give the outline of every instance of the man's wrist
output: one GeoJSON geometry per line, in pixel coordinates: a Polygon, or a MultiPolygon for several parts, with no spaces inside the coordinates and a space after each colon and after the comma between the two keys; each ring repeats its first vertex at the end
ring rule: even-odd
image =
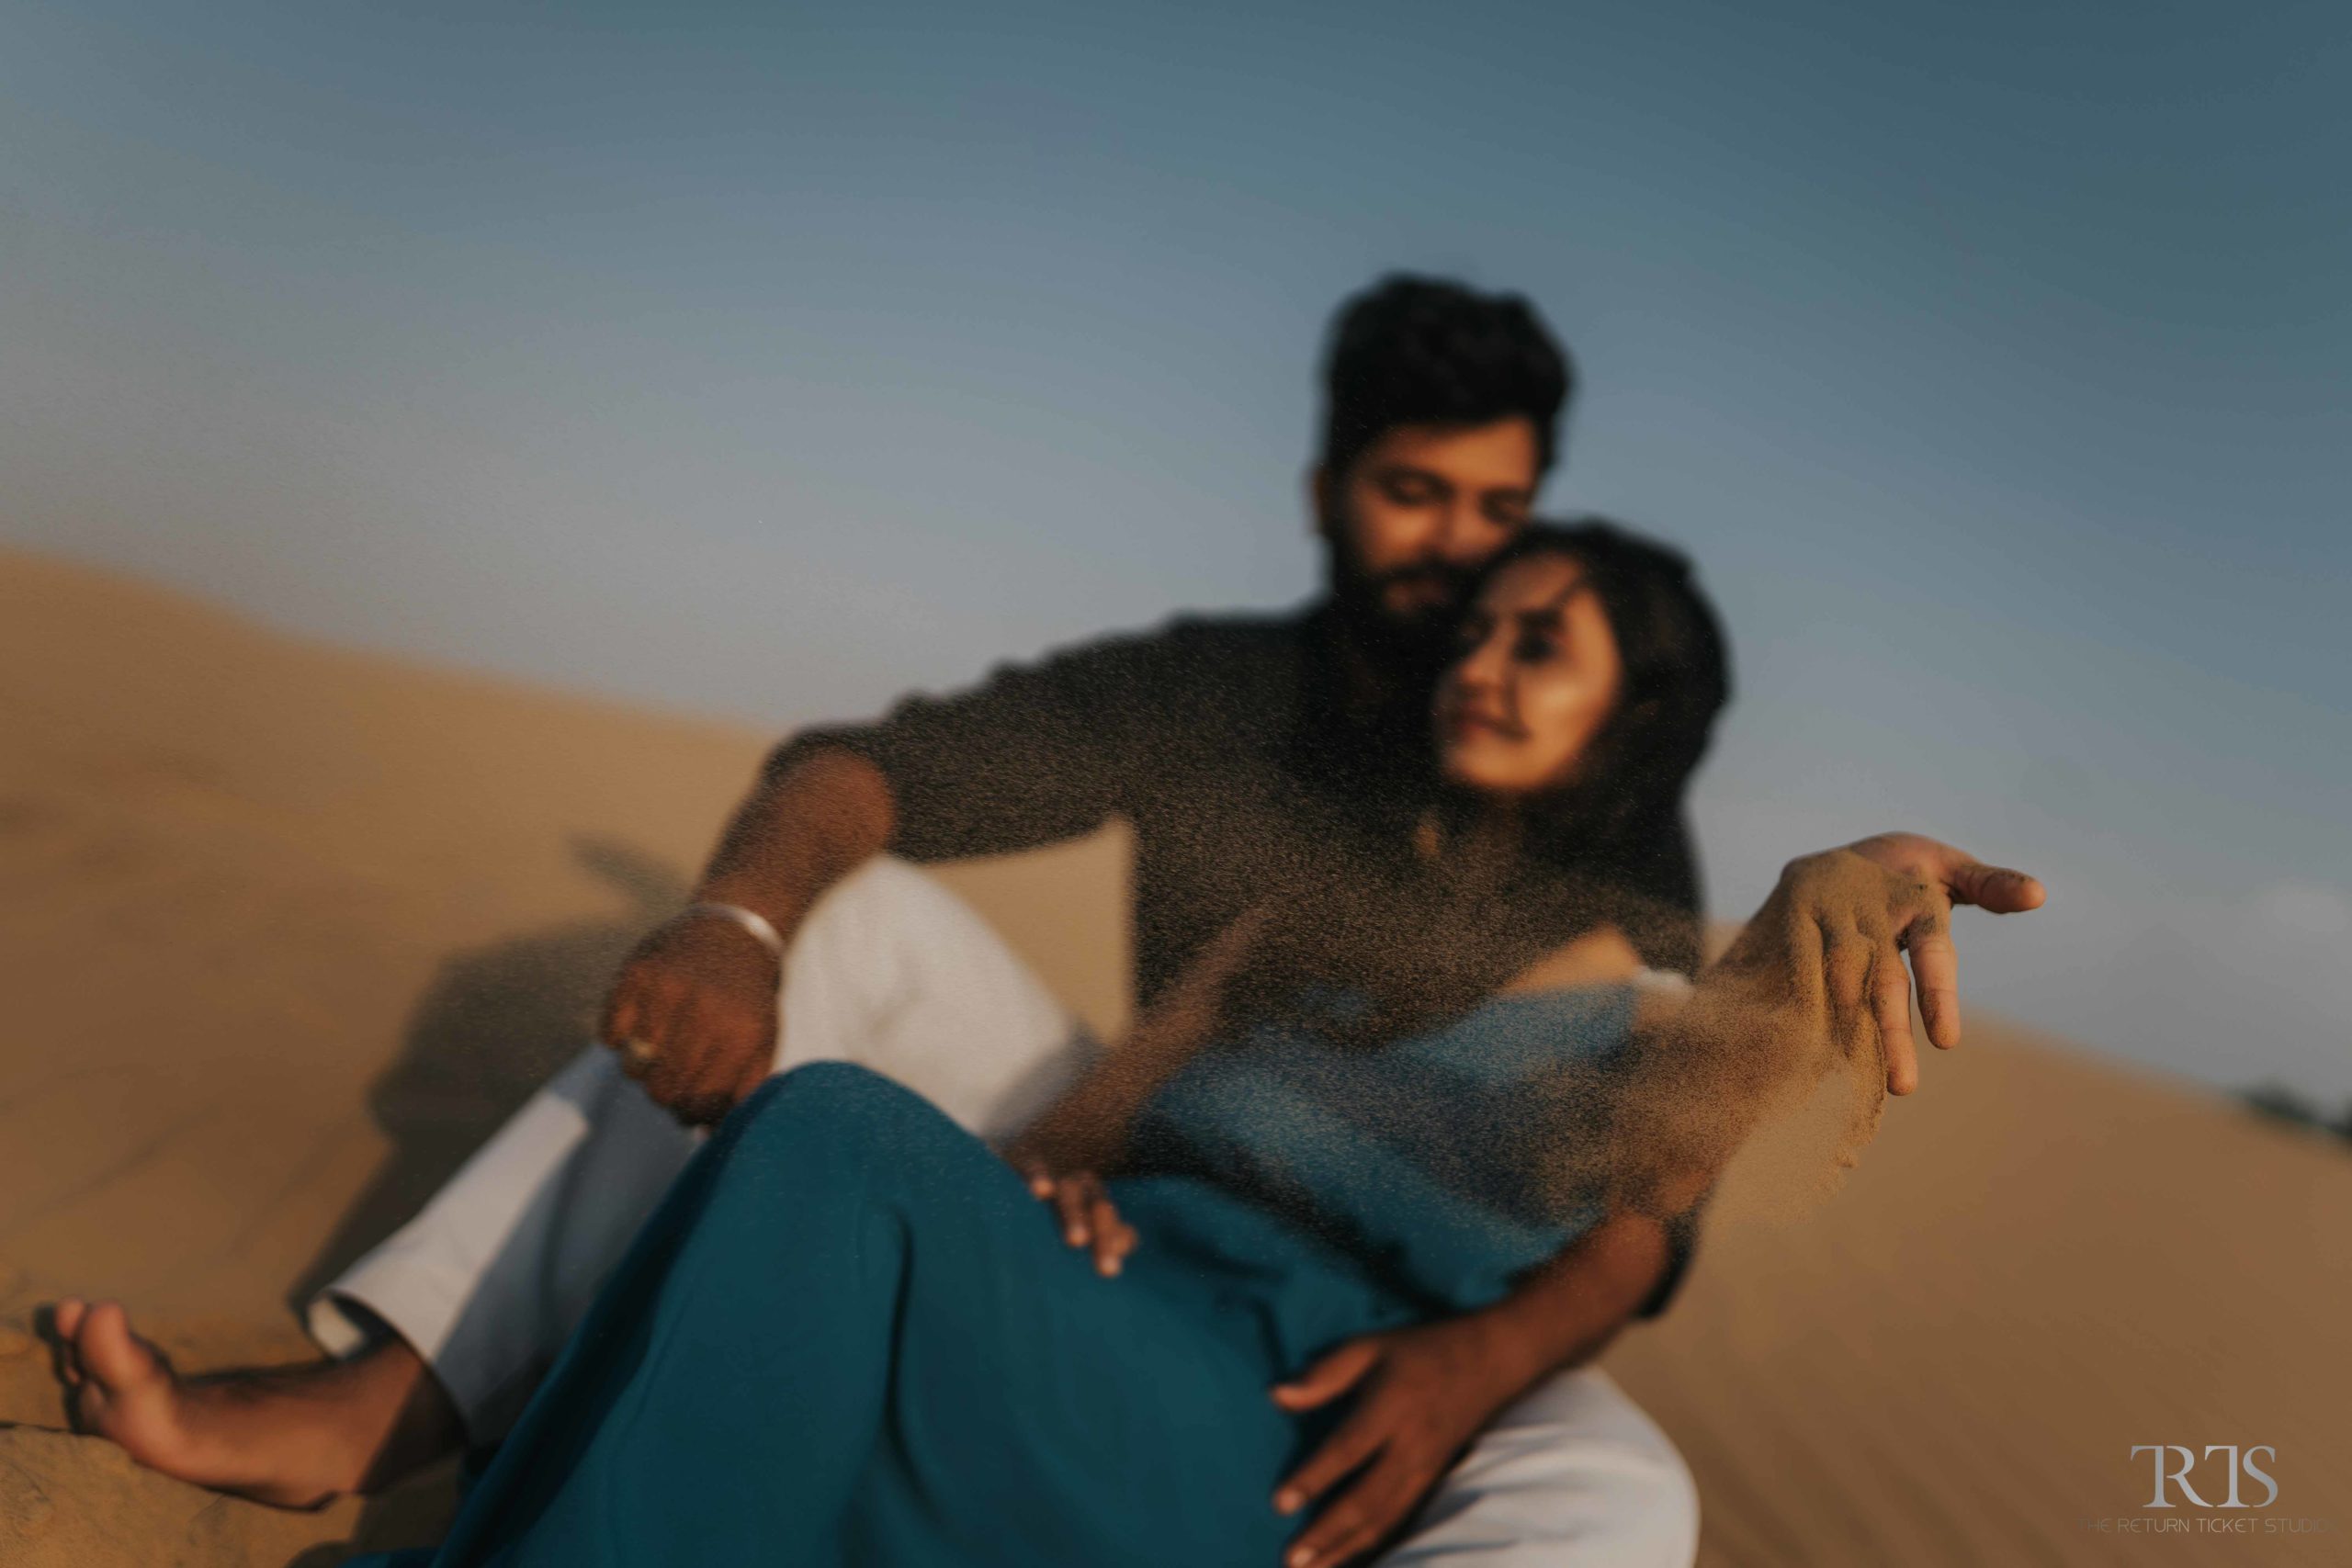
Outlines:
{"type": "Polygon", "coordinates": [[[672,919],[672,925],[695,921],[729,925],[764,949],[781,972],[786,961],[787,944],[776,926],[759,911],[741,903],[713,898],[696,898],[672,919]]]}
{"type": "Polygon", "coordinates": [[[1588,1360],[1626,1324],[1665,1271],[1672,1246],[1662,1223],[1647,1215],[1620,1215],[1587,1239],[1584,1247],[1558,1260],[1498,1302],[1450,1322],[1466,1336],[1477,1365],[1489,1374],[1504,1404],[1555,1371],[1588,1360]]]}
{"type": "Polygon", "coordinates": [[[1487,1416],[1501,1408],[1553,1370],[1558,1359],[1545,1337],[1532,1332],[1526,1314],[1511,1311],[1509,1301],[1449,1321],[1444,1326],[1462,1339],[1473,1373],[1471,1380],[1487,1416]]]}

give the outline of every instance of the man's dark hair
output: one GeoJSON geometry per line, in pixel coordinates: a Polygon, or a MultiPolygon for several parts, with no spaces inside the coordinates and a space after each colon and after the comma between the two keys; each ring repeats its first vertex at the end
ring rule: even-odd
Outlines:
{"type": "Polygon", "coordinates": [[[1327,405],[1321,462],[1334,479],[1386,432],[1407,424],[1483,425],[1516,415],[1529,418],[1537,432],[1540,473],[1549,469],[1556,453],[1560,415],[1575,387],[1574,366],[1535,310],[1521,295],[1480,293],[1454,281],[1395,273],[1346,301],[1333,321],[1324,369],[1327,405]]]}

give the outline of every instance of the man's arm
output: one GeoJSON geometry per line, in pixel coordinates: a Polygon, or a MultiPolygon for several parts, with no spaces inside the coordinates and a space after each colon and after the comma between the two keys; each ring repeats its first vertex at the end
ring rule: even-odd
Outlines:
{"type": "MultiPolygon", "coordinates": [[[[775,1055],[780,962],[761,942],[728,920],[694,919],[668,922],[646,937],[625,961],[608,997],[599,1034],[623,1055],[650,1095],[689,1122],[714,1122],[766,1076],[775,1055]]],[[[763,775],[734,814],[694,893],[695,900],[735,904],[764,917],[787,943],[820,895],[889,843],[897,809],[890,782],[874,763],[844,749],[821,747],[806,750],[790,767],[763,775]]]]}
{"type": "MultiPolygon", "coordinates": [[[[1182,637],[1161,634],[1102,641],[1061,652],[1032,666],[1001,668],[977,688],[947,697],[910,697],[878,723],[807,732],[778,748],[728,826],[696,889],[695,900],[735,904],[764,917],[786,942],[826,888],[885,849],[922,861],[1012,851],[1065,840],[1094,828],[1121,805],[1125,780],[1153,755],[1131,733],[1138,721],[1168,708],[1167,687],[1192,673],[1182,637]]],[[[778,961],[756,938],[721,919],[676,920],[650,934],[625,962],[608,999],[600,1034],[623,1055],[651,1097],[688,1122],[715,1122],[768,1075],[775,1055],[778,1012],[778,961]]]]}
{"type": "Polygon", "coordinates": [[[1361,1471],[1301,1534],[1285,1557],[1286,1568],[1340,1563],[1368,1551],[1399,1528],[1495,1414],[1548,1374],[1595,1357],[1649,1297],[1666,1270],[1671,1252],[1665,1225],[1648,1215],[1623,1213],[1602,1223],[1528,1277],[1499,1303],[1480,1311],[1349,1342],[1272,1393],[1277,1404],[1292,1412],[1314,1409],[1352,1391],[1356,1400],[1344,1421],[1276,1494],[1275,1507],[1287,1514],[1307,1506],[1361,1471]]]}

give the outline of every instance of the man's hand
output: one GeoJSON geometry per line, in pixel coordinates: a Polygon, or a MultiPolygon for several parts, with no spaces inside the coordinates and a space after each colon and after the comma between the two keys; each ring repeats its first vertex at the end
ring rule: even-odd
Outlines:
{"type": "MultiPolygon", "coordinates": [[[[723,919],[681,918],[651,931],[625,961],[606,1001],[599,1032],[650,1096],[689,1124],[717,1122],[771,1074],[778,1041],[779,961],[759,938],[723,919]]],[[[787,945],[825,890],[888,846],[896,811],[888,781],[870,761],[844,749],[820,747],[780,772],[767,768],[733,816],[693,897],[759,911],[787,945]]]]}
{"type": "Polygon", "coordinates": [[[688,1124],[715,1123],[769,1076],[777,1044],[779,974],[776,959],[756,938],[723,919],[697,918],[674,920],[648,934],[626,960],[606,1001],[599,1033],[604,1042],[621,1054],[625,1071],[641,1081],[648,1095],[688,1124]]]}
{"type": "Polygon", "coordinates": [[[1275,1494],[1277,1511],[1293,1514],[1318,1497],[1329,1500],[1284,1556],[1284,1568],[1328,1568],[1369,1551],[1402,1525],[1476,1434],[1526,1381],[1503,1371],[1475,1318],[1453,1318],[1352,1340],[1322,1358],[1301,1377],[1271,1391],[1277,1406],[1295,1413],[1316,1409],[1352,1391],[1356,1400],[1344,1420],[1275,1494]]]}

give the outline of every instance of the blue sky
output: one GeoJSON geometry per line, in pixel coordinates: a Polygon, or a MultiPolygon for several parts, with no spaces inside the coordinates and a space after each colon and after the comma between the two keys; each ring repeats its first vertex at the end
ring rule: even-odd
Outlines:
{"type": "Polygon", "coordinates": [[[0,4],[0,538],[160,575],[307,632],[783,727],[970,678],[993,660],[1187,608],[1294,603],[1316,576],[1299,499],[1321,325],[1335,300],[1387,267],[1432,269],[1530,293],[1572,344],[1587,378],[1551,506],[1614,512],[1691,547],[1734,631],[1740,695],[1698,799],[1715,905],[1742,912],[1788,853],[1901,822],[2044,872],[2057,897],[2031,921],[1964,931],[1963,972],[2005,1010],[2176,1072],[2352,1095],[2352,541],[2351,14],[2335,6],[208,6],[0,4]]]}

